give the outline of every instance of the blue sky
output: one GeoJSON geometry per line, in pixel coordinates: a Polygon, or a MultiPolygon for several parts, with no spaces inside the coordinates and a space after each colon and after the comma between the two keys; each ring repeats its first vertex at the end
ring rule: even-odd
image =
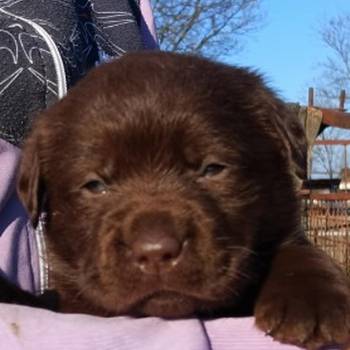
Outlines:
{"type": "Polygon", "coordinates": [[[319,73],[319,64],[329,51],[323,44],[317,31],[327,19],[334,15],[341,14],[345,12],[350,13],[350,0],[265,0],[263,8],[267,11],[263,27],[250,36],[245,47],[242,52],[226,59],[227,62],[256,68],[265,75],[270,86],[279,92],[282,97],[289,101],[305,103],[307,94],[307,90],[319,73]]]}

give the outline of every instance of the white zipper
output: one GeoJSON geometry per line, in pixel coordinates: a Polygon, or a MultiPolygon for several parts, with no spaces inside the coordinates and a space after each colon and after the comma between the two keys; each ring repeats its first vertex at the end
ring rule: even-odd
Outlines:
{"type": "Polygon", "coordinates": [[[38,254],[39,262],[38,260],[39,268],[38,274],[39,276],[39,291],[36,291],[39,295],[44,293],[45,291],[49,289],[49,269],[47,252],[45,239],[44,235],[46,219],[46,214],[41,214],[39,218],[38,224],[34,231],[38,254]]]}
{"type": "Polygon", "coordinates": [[[0,7],[0,11],[11,17],[13,17],[28,24],[33,27],[36,32],[42,37],[48,46],[49,49],[52,54],[53,59],[56,73],[57,80],[58,96],[59,99],[63,98],[67,93],[67,84],[65,70],[63,62],[60,54],[56,44],[48,32],[42,27],[33,21],[29,19],[18,16],[8,12],[1,8],[0,7]]]}

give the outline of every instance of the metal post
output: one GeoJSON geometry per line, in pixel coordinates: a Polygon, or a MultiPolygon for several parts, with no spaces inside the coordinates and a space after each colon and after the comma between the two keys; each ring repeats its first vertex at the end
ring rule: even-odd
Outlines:
{"type": "Polygon", "coordinates": [[[308,107],[313,107],[314,105],[314,90],[311,86],[308,91],[308,107]]]}
{"type": "Polygon", "coordinates": [[[339,110],[344,111],[345,109],[346,92],[345,90],[341,90],[339,98],[339,110]]]}

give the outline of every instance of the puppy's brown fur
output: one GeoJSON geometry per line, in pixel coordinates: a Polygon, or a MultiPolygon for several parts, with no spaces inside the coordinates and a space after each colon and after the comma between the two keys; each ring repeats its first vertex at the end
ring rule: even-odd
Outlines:
{"type": "Polygon", "coordinates": [[[259,327],[281,341],[314,347],[320,344],[346,340],[350,326],[350,295],[348,283],[338,268],[322,253],[307,243],[300,222],[297,175],[301,176],[305,164],[306,142],[301,126],[256,74],[243,69],[230,67],[190,56],[162,53],[131,54],[94,70],[60,102],[39,118],[25,146],[19,181],[19,191],[32,216],[36,221],[44,192],[47,213],[46,234],[49,258],[51,287],[59,292],[63,311],[85,312],[100,315],[152,315],[164,317],[210,316],[254,313],[259,327]],[[149,238],[154,248],[158,237],[167,254],[155,258],[145,251],[149,238]]]}

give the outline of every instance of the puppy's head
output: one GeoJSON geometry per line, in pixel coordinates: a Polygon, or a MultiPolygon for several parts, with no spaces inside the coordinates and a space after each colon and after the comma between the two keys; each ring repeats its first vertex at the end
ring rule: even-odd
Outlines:
{"type": "Polygon", "coordinates": [[[93,71],[60,102],[39,118],[25,146],[19,181],[19,192],[34,220],[37,218],[43,193],[46,197],[45,208],[47,212],[46,235],[54,284],[70,301],[75,300],[96,313],[109,314],[141,314],[172,317],[213,312],[235,304],[256,277],[264,262],[256,259],[262,253],[271,254],[280,243],[299,233],[298,208],[295,192],[293,158],[302,163],[304,152],[292,139],[296,133],[302,147],[304,139],[300,124],[285,112],[284,107],[264,85],[259,77],[243,69],[233,68],[188,56],[160,53],[129,54],[93,71]]]}

